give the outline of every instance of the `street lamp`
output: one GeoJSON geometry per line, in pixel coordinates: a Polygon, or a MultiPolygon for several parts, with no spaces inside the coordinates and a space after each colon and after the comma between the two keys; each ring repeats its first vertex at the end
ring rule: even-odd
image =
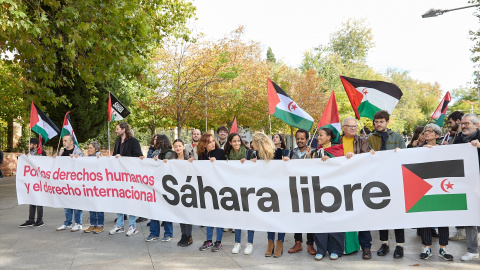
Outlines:
{"type": "Polygon", "coordinates": [[[473,5],[467,6],[451,9],[444,10],[440,9],[431,9],[421,16],[424,18],[435,17],[443,14],[447,12],[463,9],[480,6],[480,4],[475,4],[477,5],[473,5]]]}

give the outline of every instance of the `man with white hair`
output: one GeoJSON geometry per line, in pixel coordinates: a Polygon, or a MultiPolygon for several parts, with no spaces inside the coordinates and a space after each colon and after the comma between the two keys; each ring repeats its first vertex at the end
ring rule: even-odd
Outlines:
{"type": "MultiPolygon", "coordinates": [[[[480,139],[480,133],[479,129],[480,123],[480,119],[474,114],[468,113],[463,116],[460,124],[461,132],[454,138],[453,144],[470,143],[470,142],[478,147],[478,142],[480,139]]],[[[478,230],[476,226],[466,226],[465,229],[466,235],[467,253],[461,257],[461,260],[466,261],[471,260],[474,258],[479,258],[478,247],[478,230]]],[[[478,150],[479,160],[480,158],[480,149],[476,149],[478,150]]]]}
{"type": "MultiPolygon", "coordinates": [[[[342,125],[343,135],[339,139],[339,143],[343,144],[344,154],[348,160],[356,154],[366,153],[370,152],[367,139],[358,135],[357,134],[357,121],[352,117],[347,117],[342,121],[342,125]]],[[[362,259],[371,259],[371,243],[372,239],[370,231],[358,231],[358,237],[359,243],[363,252],[362,253],[362,259]]]]}

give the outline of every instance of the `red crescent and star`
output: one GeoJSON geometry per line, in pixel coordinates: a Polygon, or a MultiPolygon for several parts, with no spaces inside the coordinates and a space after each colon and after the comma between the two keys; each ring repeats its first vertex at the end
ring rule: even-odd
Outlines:
{"type": "Polygon", "coordinates": [[[445,179],[441,182],[441,188],[443,191],[448,193],[447,189],[448,191],[448,189],[452,189],[453,191],[453,185],[455,184],[450,183],[450,181],[446,184],[445,185],[445,181],[447,181],[447,178],[445,179]],[[445,188],[446,186],[446,189],[445,188]]]}
{"type": "Polygon", "coordinates": [[[289,103],[288,106],[288,110],[291,111],[296,109],[297,107],[297,106],[293,101],[289,103]]]}

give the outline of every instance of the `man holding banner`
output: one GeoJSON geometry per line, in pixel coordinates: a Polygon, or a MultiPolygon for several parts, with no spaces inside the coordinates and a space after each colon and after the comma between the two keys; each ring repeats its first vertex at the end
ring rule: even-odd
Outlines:
{"type": "MultiPolygon", "coordinates": [[[[354,117],[348,117],[343,120],[342,125],[343,135],[339,138],[339,143],[343,145],[344,153],[345,157],[348,159],[352,157],[356,154],[367,153],[370,151],[367,139],[357,135],[357,123],[354,117]]],[[[370,231],[358,231],[358,237],[359,243],[363,252],[361,257],[364,259],[371,259],[371,243],[372,239],[370,231]]],[[[374,153],[374,151],[371,152],[374,153]]]]}
{"type": "MultiPolygon", "coordinates": [[[[117,158],[121,156],[138,157],[143,157],[143,155],[139,141],[133,137],[133,134],[128,124],[124,122],[119,122],[116,127],[115,133],[118,137],[115,144],[113,155],[117,158]]],[[[117,218],[116,225],[109,233],[112,235],[117,233],[121,233],[125,232],[124,225],[124,213],[117,213],[117,218]]],[[[131,236],[136,234],[139,232],[136,228],[136,216],[129,215],[129,228],[125,236],[131,236]]]]}
{"type": "MultiPolygon", "coordinates": [[[[60,231],[68,229],[72,229],[69,231],[74,232],[78,231],[82,229],[82,218],[83,214],[82,210],[76,209],[64,208],[66,221],[62,225],[55,230],[60,231]],[[73,218],[75,223],[72,227],[72,220],[73,218]]],[[[63,143],[64,149],[63,148],[59,156],[65,156],[76,157],[80,156],[83,157],[84,155],[77,145],[74,144],[74,139],[73,135],[64,135],[63,139],[63,143]]]]}
{"type": "MultiPolygon", "coordinates": [[[[472,142],[472,144],[479,148],[480,133],[479,128],[480,124],[480,120],[475,114],[467,113],[462,117],[461,124],[461,133],[458,134],[452,144],[458,144],[472,142]]],[[[472,260],[474,258],[479,258],[478,247],[478,231],[477,226],[466,226],[465,228],[466,236],[467,252],[465,255],[461,256],[461,260],[464,261],[472,260]]],[[[479,157],[480,159],[480,149],[477,149],[479,157]]]]}
{"type": "MultiPolygon", "coordinates": [[[[389,113],[383,109],[374,114],[373,120],[374,130],[368,140],[369,146],[373,151],[391,150],[395,150],[406,148],[403,138],[400,134],[396,133],[389,129],[387,129],[389,122],[389,113]]],[[[394,231],[397,245],[393,255],[394,258],[403,258],[404,255],[403,246],[405,239],[404,229],[395,229],[394,231]]],[[[381,248],[377,252],[377,256],[385,256],[389,251],[388,234],[388,230],[380,230],[380,239],[382,242],[381,248]]]]}

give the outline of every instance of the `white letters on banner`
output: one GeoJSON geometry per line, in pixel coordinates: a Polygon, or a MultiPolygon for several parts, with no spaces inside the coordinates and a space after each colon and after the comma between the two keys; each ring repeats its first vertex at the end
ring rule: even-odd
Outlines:
{"type": "Polygon", "coordinates": [[[20,156],[17,168],[17,191],[18,203],[87,210],[130,214],[160,220],[198,225],[277,232],[336,232],[404,228],[480,225],[480,187],[479,164],[476,148],[468,144],[380,152],[360,154],[348,159],[343,157],[333,158],[323,162],[319,159],[280,161],[246,161],[243,165],[238,161],[195,161],[171,160],[167,162],[127,157],[83,157],[79,158],[59,157],[20,156]]]}

